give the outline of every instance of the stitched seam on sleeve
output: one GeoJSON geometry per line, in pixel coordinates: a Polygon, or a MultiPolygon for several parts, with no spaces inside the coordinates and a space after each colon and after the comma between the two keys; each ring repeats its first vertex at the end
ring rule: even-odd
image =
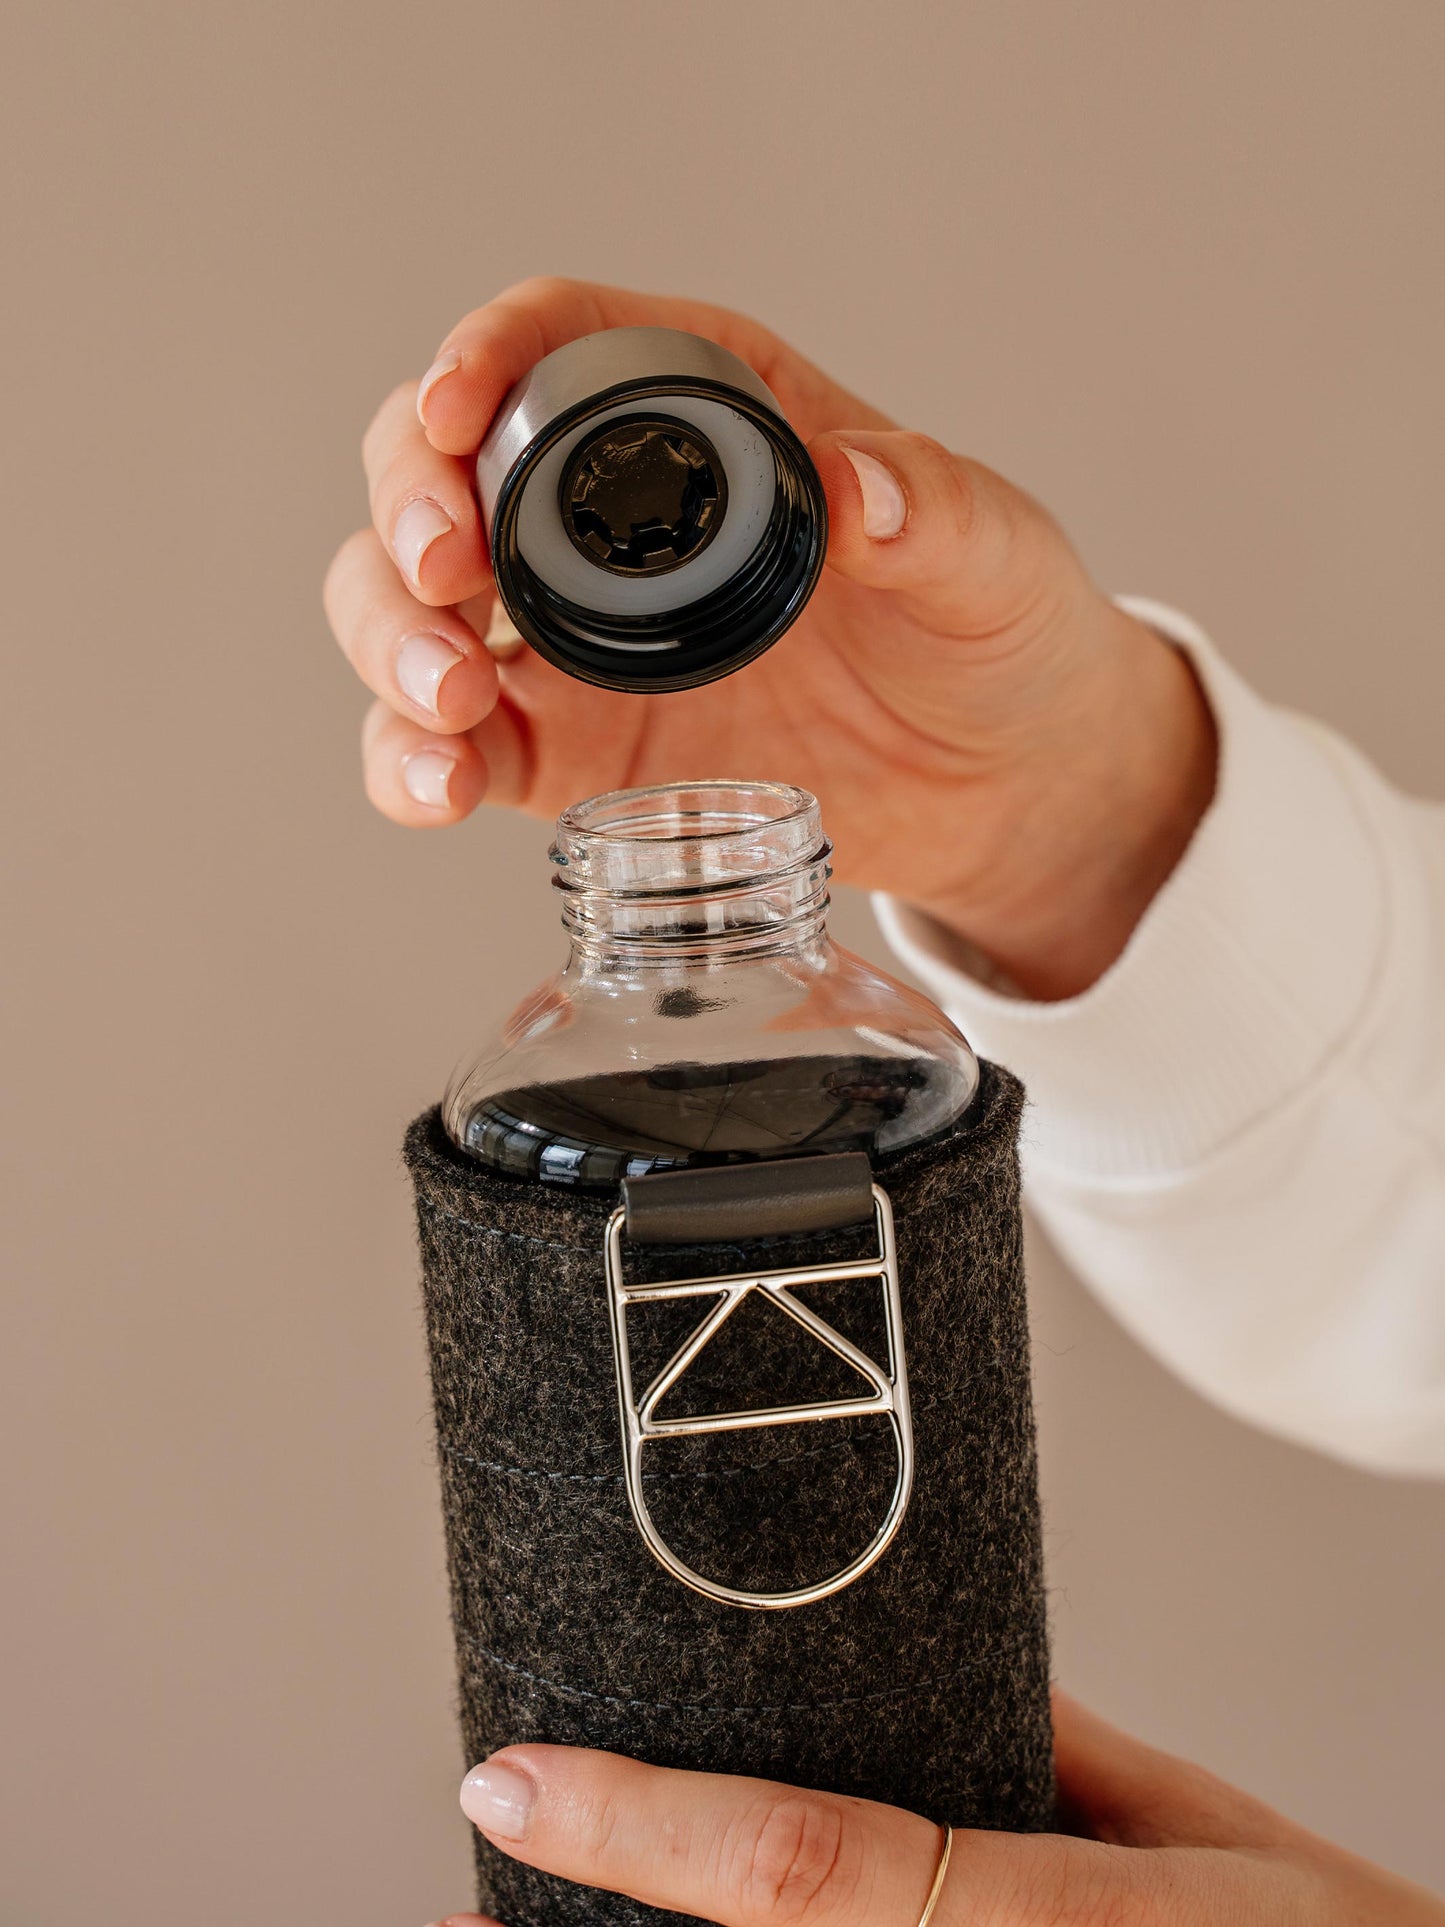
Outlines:
{"type": "Polygon", "coordinates": [[[657,1702],[602,1693],[574,1686],[536,1673],[485,1648],[467,1642],[466,1651],[502,1671],[566,1696],[609,1705],[664,1712],[697,1713],[705,1716],[750,1715],[773,1713],[813,1713],[870,1704],[951,1682],[1011,1650],[1028,1644],[1033,1636],[1031,1631],[971,1659],[969,1663],[942,1675],[911,1681],[872,1693],[822,1701],[790,1703],[752,1703],[740,1705],[678,1702],[657,1702]]]}

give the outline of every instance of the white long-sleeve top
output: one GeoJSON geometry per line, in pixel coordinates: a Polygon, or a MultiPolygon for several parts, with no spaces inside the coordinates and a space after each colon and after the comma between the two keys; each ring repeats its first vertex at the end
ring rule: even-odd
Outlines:
{"type": "Polygon", "coordinates": [[[1046,1004],[1016,996],[957,940],[916,911],[880,895],[874,903],[889,943],[982,1052],[1015,1070],[1029,1091],[1022,1162],[1031,1205],[1078,1274],[1144,1345],[1199,1391],[1241,1418],[1341,1458],[1384,1471],[1445,1474],[1445,807],[1403,797],[1352,746],[1319,724],[1268,705],[1231,670],[1192,622],[1159,605],[1129,598],[1123,605],[1189,653],[1219,723],[1220,763],[1216,795],[1190,846],[1115,964],[1080,997],[1046,1004]]]}

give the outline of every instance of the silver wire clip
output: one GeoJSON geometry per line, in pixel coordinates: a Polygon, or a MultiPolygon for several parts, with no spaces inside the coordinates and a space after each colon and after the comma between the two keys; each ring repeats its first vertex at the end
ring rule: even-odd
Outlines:
{"type": "Polygon", "coordinates": [[[878,1254],[857,1260],[628,1285],[624,1273],[623,1240],[627,1212],[620,1205],[607,1220],[604,1251],[629,1504],[642,1538],[661,1565],[676,1578],[709,1599],[751,1609],[783,1609],[815,1603],[845,1588],[876,1564],[899,1530],[912,1491],[914,1447],[902,1329],[902,1312],[892,1214],[887,1194],[875,1184],[871,1188],[878,1254]],[[821,1581],[782,1592],[764,1593],[724,1585],[699,1574],[668,1546],[651,1518],[643,1488],[642,1457],[645,1444],[661,1439],[864,1416],[885,1415],[891,1424],[897,1455],[897,1475],[886,1516],[869,1545],[849,1563],[821,1581]],[[754,1290],[764,1292],[774,1305],[869,1381],[872,1395],[673,1419],[658,1419],[656,1409],[739,1306],[754,1290]],[[627,1325],[628,1307],[665,1300],[711,1296],[718,1300],[637,1400],[633,1389],[627,1325]],[[834,1326],[793,1295],[793,1288],[870,1278],[882,1280],[888,1360],[886,1369],[844,1337],[834,1326]]]}

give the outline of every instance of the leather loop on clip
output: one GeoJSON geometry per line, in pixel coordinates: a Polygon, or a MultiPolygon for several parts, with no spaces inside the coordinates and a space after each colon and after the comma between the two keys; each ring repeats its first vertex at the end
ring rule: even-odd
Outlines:
{"type": "Polygon", "coordinates": [[[873,1212],[871,1166],[865,1152],[843,1152],[658,1173],[622,1180],[621,1193],[626,1235],[632,1243],[746,1243],[761,1237],[812,1233],[869,1221],[873,1212]]]}

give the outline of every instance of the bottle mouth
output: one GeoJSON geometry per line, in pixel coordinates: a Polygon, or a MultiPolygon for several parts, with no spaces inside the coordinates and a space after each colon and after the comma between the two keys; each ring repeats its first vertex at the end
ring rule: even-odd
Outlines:
{"type": "Polygon", "coordinates": [[[563,894],[563,921],[576,935],[677,944],[740,943],[817,927],[827,906],[831,846],[823,834],[817,802],[807,791],[788,785],[722,779],[613,792],[576,804],[561,814],[551,852],[555,885],[563,894]]]}

